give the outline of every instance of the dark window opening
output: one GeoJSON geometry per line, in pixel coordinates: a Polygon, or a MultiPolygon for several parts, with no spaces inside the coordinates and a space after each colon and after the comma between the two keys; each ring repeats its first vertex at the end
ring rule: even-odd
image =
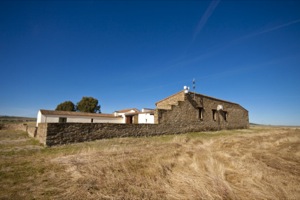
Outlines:
{"type": "Polygon", "coordinates": [[[204,109],[202,108],[198,108],[198,118],[201,120],[203,120],[203,113],[204,109]]]}
{"type": "Polygon", "coordinates": [[[224,121],[227,121],[228,115],[229,114],[225,111],[223,111],[222,114],[224,121]]]}
{"type": "Polygon", "coordinates": [[[216,121],[217,119],[217,110],[212,110],[213,120],[216,121]]]}
{"type": "Polygon", "coordinates": [[[66,123],[67,122],[67,118],[63,117],[59,117],[59,123],[66,123]]]}
{"type": "Polygon", "coordinates": [[[94,119],[93,121],[93,117],[91,120],[91,123],[93,123],[94,119]]]}

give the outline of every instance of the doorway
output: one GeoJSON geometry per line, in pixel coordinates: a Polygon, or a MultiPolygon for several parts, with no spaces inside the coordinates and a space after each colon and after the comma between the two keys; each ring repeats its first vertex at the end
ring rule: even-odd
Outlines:
{"type": "Polygon", "coordinates": [[[133,116],[126,116],[126,124],[132,124],[133,122],[133,116]]]}

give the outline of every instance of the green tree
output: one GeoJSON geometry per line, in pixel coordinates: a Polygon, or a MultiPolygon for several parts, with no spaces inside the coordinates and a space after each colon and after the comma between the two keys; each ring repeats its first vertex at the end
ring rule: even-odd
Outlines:
{"type": "Polygon", "coordinates": [[[98,105],[98,100],[92,97],[82,97],[81,101],[78,102],[76,108],[78,109],[76,110],[82,112],[95,113],[101,113],[100,109],[100,105],[98,105]]]}
{"type": "Polygon", "coordinates": [[[73,102],[69,101],[64,101],[66,102],[61,103],[58,105],[57,106],[55,110],[60,111],[75,111],[75,104],[73,102]]]}

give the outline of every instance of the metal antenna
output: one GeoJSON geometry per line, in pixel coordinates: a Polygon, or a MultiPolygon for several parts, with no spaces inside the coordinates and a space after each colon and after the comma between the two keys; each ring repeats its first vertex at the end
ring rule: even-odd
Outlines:
{"type": "Polygon", "coordinates": [[[193,83],[192,81],[193,85],[194,97],[194,101],[195,99],[195,93],[196,85],[196,81],[194,77],[193,79],[193,83]]]}

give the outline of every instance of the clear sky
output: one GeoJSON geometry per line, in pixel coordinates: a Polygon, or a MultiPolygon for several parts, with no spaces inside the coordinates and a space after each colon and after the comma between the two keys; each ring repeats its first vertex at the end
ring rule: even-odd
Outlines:
{"type": "Polygon", "coordinates": [[[156,102],[183,89],[184,85],[192,87],[192,79],[196,78],[196,92],[237,103],[249,110],[250,122],[279,125],[300,125],[300,1],[278,0],[245,1],[233,0],[198,1],[194,0],[112,1],[99,0],[91,1],[28,1],[0,0],[0,65],[1,69],[0,88],[0,115],[28,116],[35,117],[39,109],[55,109],[59,103],[70,100],[76,104],[84,96],[91,96],[98,99],[102,112],[107,113],[126,108],[154,108],[156,102]]]}

